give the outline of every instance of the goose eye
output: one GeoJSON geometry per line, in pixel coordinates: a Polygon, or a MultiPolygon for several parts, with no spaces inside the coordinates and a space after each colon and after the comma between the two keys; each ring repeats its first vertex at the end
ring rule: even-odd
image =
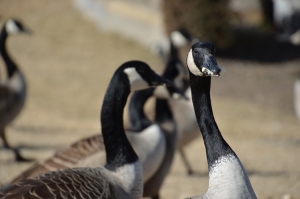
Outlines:
{"type": "Polygon", "coordinates": [[[197,50],[196,48],[194,51],[195,54],[198,54],[199,52],[198,48],[197,50]]]}

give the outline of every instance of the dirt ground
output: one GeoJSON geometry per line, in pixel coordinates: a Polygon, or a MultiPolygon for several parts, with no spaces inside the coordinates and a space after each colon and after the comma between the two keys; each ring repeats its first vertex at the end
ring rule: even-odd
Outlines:
{"type": "MultiPolygon", "coordinates": [[[[24,35],[11,37],[8,42],[8,47],[11,54],[25,74],[28,85],[28,96],[26,106],[22,113],[7,129],[8,139],[15,146],[19,146],[24,156],[41,160],[49,156],[59,149],[81,138],[94,134],[99,131],[99,115],[104,93],[114,70],[123,62],[134,59],[143,60],[151,65],[158,72],[162,70],[162,63],[157,56],[153,55],[146,49],[131,41],[126,40],[119,36],[100,32],[74,8],[72,2],[55,0],[50,1],[30,0],[25,1],[11,0],[0,0],[0,25],[9,17],[18,17],[35,33],[30,36],[24,35]]],[[[293,109],[293,84],[300,71],[300,61],[295,58],[271,62],[229,58],[222,57],[217,58],[219,65],[225,67],[227,72],[220,78],[214,78],[212,86],[212,101],[215,118],[224,137],[240,158],[246,169],[258,198],[269,199],[280,199],[289,195],[296,199],[300,198],[300,122],[296,119],[293,109]]],[[[188,177],[179,156],[176,156],[172,170],[165,182],[161,194],[163,198],[182,198],[205,192],[208,186],[207,165],[204,146],[202,139],[197,139],[185,149],[197,175],[188,177]]],[[[15,163],[11,152],[0,148],[0,185],[4,184],[34,163],[15,163]]],[[[264,52],[258,48],[259,53],[264,52]]],[[[0,62],[2,68],[4,63],[0,62]]]]}

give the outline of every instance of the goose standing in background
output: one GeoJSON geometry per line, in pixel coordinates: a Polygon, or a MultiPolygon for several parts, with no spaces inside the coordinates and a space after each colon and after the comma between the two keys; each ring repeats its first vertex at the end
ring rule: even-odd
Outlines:
{"type": "Polygon", "coordinates": [[[179,93],[175,87],[169,87],[161,86],[154,89],[149,89],[135,92],[132,97],[130,101],[129,108],[129,116],[131,124],[131,130],[128,130],[127,136],[134,149],[138,155],[142,165],[143,171],[143,179],[144,183],[148,181],[157,171],[162,163],[169,149],[168,141],[166,140],[165,135],[169,131],[167,131],[158,124],[150,121],[146,116],[143,109],[147,100],[153,95],[158,99],[163,100],[170,100],[172,99],[177,100],[184,97],[179,93]]]}
{"type": "Polygon", "coordinates": [[[204,195],[191,197],[194,199],[223,198],[238,199],[242,198],[247,199],[257,199],[247,174],[239,158],[224,139],[215,121],[212,109],[210,96],[211,76],[219,76],[221,71],[215,58],[215,48],[211,43],[205,42],[199,42],[193,45],[187,57],[187,63],[190,79],[192,99],[198,124],[203,137],[207,157],[209,176],[209,186],[207,191],[204,195]]]}
{"type": "Polygon", "coordinates": [[[117,199],[138,199],[142,197],[142,191],[143,187],[142,178],[142,168],[137,156],[130,144],[125,133],[123,123],[123,113],[127,98],[130,92],[164,84],[169,84],[169,81],[158,76],[148,65],[143,62],[137,61],[131,61],[125,63],[118,68],[114,74],[107,89],[102,105],[101,116],[101,124],[102,132],[106,153],[106,163],[104,167],[91,168],[87,167],[83,168],[76,168],[60,170],[46,173],[33,178],[27,179],[12,186],[0,194],[0,199],[15,199],[24,198],[22,199],[38,198],[42,199],[47,198],[86,198],[117,199]]]}
{"type": "MultiPolygon", "coordinates": [[[[161,163],[165,154],[166,146],[165,138],[163,130],[156,124],[152,122],[146,117],[143,109],[145,104],[150,97],[154,95],[155,97],[163,99],[171,99],[169,98],[177,99],[181,97],[181,94],[173,87],[159,86],[161,87],[151,88],[144,90],[136,91],[132,97],[129,106],[129,113],[132,126],[131,129],[126,129],[126,134],[128,139],[138,156],[143,168],[143,182],[147,181],[154,173],[157,170],[161,163]]],[[[14,184],[25,179],[50,171],[61,169],[80,167],[97,167],[105,165],[106,154],[104,149],[103,138],[101,134],[98,134],[81,140],[58,152],[51,157],[41,162],[37,163],[17,176],[10,184],[14,184]]]]}
{"type": "Polygon", "coordinates": [[[175,120],[177,125],[178,139],[177,147],[180,155],[189,175],[192,175],[194,172],[190,164],[184,151],[184,147],[201,135],[199,131],[197,122],[194,114],[194,110],[191,97],[190,87],[188,75],[186,68],[182,62],[179,53],[179,49],[189,44],[191,45],[199,40],[190,35],[189,32],[184,29],[179,29],[174,31],[170,34],[169,41],[170,45],[169,50],[169,54],[168,56],[160,52],[164,51],[158,51],[162,59],[166,61],[166,69],[165,73],[169,76],[173,76],[176,87],[180,89],[183,94],[188,97],[188,100],[170,100],[169,103],[171,109],[175,120]]]}
{"type": "MultiPolygon", "coordinates": [[[[158,169],[155,173],[144,185],[144,197],[150,197],[153,199],[159,199],[159,194],[160,188],[161,188],[165,178],[169,172],[171,168],[173,161],[174,156],[177,146],[177,125],[174,119],[172,111],[170,109],[169,102],[174,100],[156,99],[155,112],[155,121],[163,130],[165,136],[166,142],[166,152],[163,161],[158,169]]],[[[173,65],[168,63],[162,76],[163,77],[173,81],[177,78],[180,78],[183,72],[179,67],[178,71],[173,69],[173,65]]],[[[186,101],[184,100],[177,100],[180,101],[186,101]]]]}
{"type": "Polygon", "coordinates": [[[294,102],[295,112],[298,119],[300,120],[300,75],[299,75],[294,84],[294,102]]]}
{"type": "Polygon", "coordinates": [[[16,161],[30,161],[21,156],[18,149],[10,146],[7,140],[5,132],[5,127],[15,119],[22,109],[24,105],[26,97],[26,84],[25,79],[22,73],[14,62],[7,53],[6,46],[7,36],[20,33],[29,33],[27,29],[26,30],[18,20],[8,19],[2,29],[0,37],[0,51],[6,67],[7,75],[7,79],[5,83],[0,85],[0,136],[3,142],[4,148],[10,149],[14,151],[16,161]]]}

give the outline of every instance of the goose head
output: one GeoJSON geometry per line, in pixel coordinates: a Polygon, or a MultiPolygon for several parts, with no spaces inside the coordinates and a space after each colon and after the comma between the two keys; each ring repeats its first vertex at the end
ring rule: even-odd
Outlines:
{"type": "Polygon", "coordinates": [[[130,87],[131,92],[133,91],[145,89],[151,87],[155,87],[161,85],[172,86],[173,84],[172,82],[167,79],[164,78],[155,73],[149,66],[149,65],[143,62],[139,61],[132,61],[124,63],[122,68],[124,73],[127,75],[130,87]]]}
{"type": "Polygon", "coordinates": [[[8,34],[12,35],[15,34],[24,33],[28,34],[32,33],[19,21],[14,19],[9,19],[5,24],[5,29],[7,33],[8,34]]]}
{"type": "Polygon", "coordinates": [[[196,76],[208,77],[209,76],[220,76],[221,70],[217,63],[215,56],[216,49],[215,48],[211,43],[207,42],[196,42],[192,47],[188,54],[187,59],[187,63],[188,69],[190,72],[196,76]]]}
{"type": "Polygon", "coordinates": [[[198,42],[198,39],[197,39],[190,34],[187,30],[183,28],[180,28],[176,30],[172,32],[171,31],[170,38],[171,42],[173,43],[176,48],[179,48],[184,46],[188,44],[189,43],[194,44],[192,43],[198,42]]]}

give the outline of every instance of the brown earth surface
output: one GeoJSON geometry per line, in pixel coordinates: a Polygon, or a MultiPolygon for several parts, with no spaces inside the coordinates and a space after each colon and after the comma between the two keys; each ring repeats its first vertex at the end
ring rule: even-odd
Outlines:
{"type": "MultiPolygon", "coordinates": [[[[18,17],[35,33],[30,36],[24,35],[11,37],[8,42],[8,48],[11,54],[25,74],[28,84],[28,96],[26,106],[21,114],[7,129],[8,140],[15,146],[19,146],[24,156],[41,160],[47,158],[56,151],[80,138],[99,132],[99,114],[103,96],[113,72],[123,62],[134,59],[144,60],[160,73],[162,64],[158,57],[152,54],[146,49],[131,41],[126,40],[117,35],[100,32],[74,8],[72,2],[55,0],[50,1],[30,0],[25,1],[11,0],[1,0],[0,5],[0,20],[1,26],[8,17],[18,17]]],[[[216,120],[223,135],[242,161],[247,171],[258,198],[269,199],[279,199],[290,194],[295,199],[300,198],[300,122],[296,119],[293,109],[293,83],[300,70],[300,60],[295,60],[278,63],[271,62],[241,61],[233,59],[218,58],[218,63],[227,70],[222,77],[213,80],[212,91],[212,101],[216,120]]],[[[197,139],[185,149],[197,175],[188,177],[179,156],[176,156],[171,172],[165,182],[161,192],[162,198],[182,198],[203,193],[208,188],[207,163],[202,139],[197,139]]],[[[0,148],[0,185],[4,184],[34,163],[16,163],[11,152],[0,148]]],[[[0,62],[2,68],[4,63],[0,62]]]]}

